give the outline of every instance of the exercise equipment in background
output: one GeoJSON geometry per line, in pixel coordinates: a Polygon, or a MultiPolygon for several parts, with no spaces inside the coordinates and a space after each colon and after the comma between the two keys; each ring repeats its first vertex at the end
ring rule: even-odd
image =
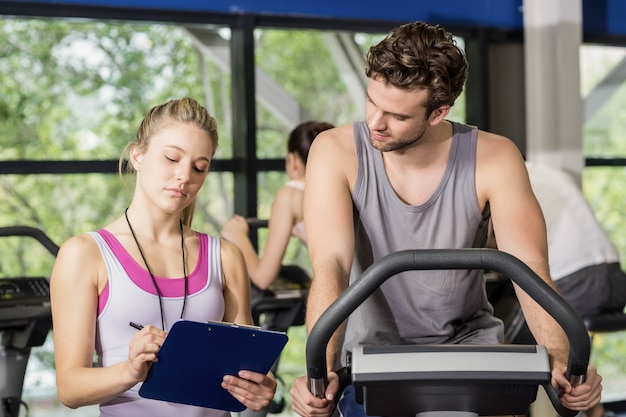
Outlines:
{"type": "MultiPolygon", "coordinates": [[[[41,346],[45,342],[52,325],[49,292],[49,278],[39,276],[29,277],[0,277],[0,417],[17,417],[22,406],[28,407],[22,402],[22,392],[26,370],[32,347],[41,346]]],[[[0,237],[28,237],[36,239],[55,258],[60,248],[40,229],[24,226],[0,227],[0,237]]],[[[7,258],[2,263],[11,262],[7,258]]]]}

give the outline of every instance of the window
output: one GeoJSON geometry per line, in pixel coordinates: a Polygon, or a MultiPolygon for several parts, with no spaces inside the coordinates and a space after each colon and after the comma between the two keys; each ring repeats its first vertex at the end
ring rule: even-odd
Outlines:
{"type": "MultiPolygon", "coordinates": [[[[585,105],[584,109],[585,121],[583,128],[583,151],[586,158],[599,161],[600,166],[587,166],[584,171],[582,183],[583,191],[608,235],[617,247],[621,257],[623,268],[626,258],[626,224],[624,215],[623,204],[626,198],[622,184],[626,184],[626,142],[623,137],[626,126],[626,114],[623,110],[626,102],[626,72],[623,68],[626,61],[626,48],[596,45],[583,45],[581,49],[581,88],[585,105]]],[[[624,332],[595,335],[592,353],[592,360],[599,369],[604,379],[603,401],[623,401],[626,387],[626,379],[623,374],[626,364],[617,358],[624,358],[624,332]]]]}

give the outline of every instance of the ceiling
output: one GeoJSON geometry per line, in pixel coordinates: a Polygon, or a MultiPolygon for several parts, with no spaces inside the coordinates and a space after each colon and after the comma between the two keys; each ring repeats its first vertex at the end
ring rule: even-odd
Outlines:
{"type": "MultiPolygon", "coordinates": [[[[188,13],[204,15],[219,14],[228,15],[248,13],[257,15],[274,17],[279,16],[296,20],[302,18],[341,20],[405,21],[420,20],[449,25],[498,29],[523,29],[523,0],[447,0],[439,3],[421,0],[388,0],[382,8],[380,3],[358,0],[319,0],[312,2],[281,0],[184,0],[23,0],[3,0],[0,4],[0,14],[72,16],[88,15],[92,12],[135,15],[145,13],[152,15],[168,15],[162,12],[188,13]]],[[[585,35],[597,38],[626,37],[626,3],[622,0],[582,0],[583,10],[583,30],[585,35]]]]}

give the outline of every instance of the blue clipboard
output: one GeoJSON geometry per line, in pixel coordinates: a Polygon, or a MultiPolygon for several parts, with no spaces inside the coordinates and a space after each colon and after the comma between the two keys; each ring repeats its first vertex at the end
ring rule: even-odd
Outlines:
{"type": "Polygon", "coordinates": [[[139,391],[140,397],[237,412],[242,411],[247,408],[220,385],[225,374],[237,376],[238,370],[250,370],[266,374],[269,371],[289,339],[285,333],[252,327],[219,322],[199,322],[184,320],[175,323],[170,330],[158,354],[159,361],[153,364],[139,391]]]}

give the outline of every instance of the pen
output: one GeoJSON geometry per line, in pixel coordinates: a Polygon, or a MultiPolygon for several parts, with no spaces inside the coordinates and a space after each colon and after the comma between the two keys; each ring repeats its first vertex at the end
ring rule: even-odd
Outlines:
{"type": "Polygon", "coordinates": [[[143,329],[143,325],[142,325],[138,323],[130,321],[129,324],[130,326],[135,328],[135,329],[139,330],[143,329]]]}

